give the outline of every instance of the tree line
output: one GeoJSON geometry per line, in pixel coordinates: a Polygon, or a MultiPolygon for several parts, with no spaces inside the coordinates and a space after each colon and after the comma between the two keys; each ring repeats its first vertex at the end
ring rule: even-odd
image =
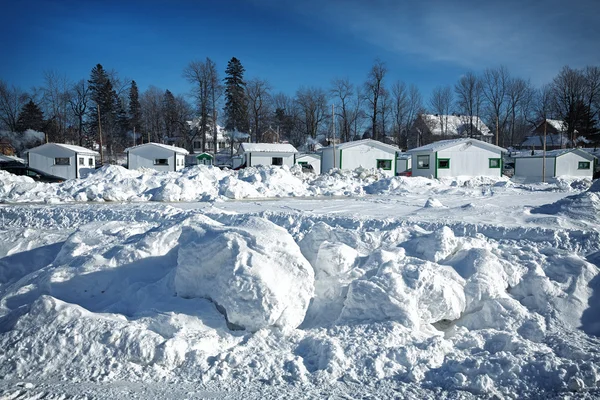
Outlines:
{"type": "Polygon", "coordinates": [[[25,91],[0,79],[0,131],[21,132],[30,129],[46,133],[46,141],[77,144],[90,147],[99,142],[101,132],[108,158],[114,158],[126,147],[150,141],[180,145],[190,150],[198,143],[204,151],[211,143],[216,148],[218,125],[222,125],[229,140],[231,153],[236,140],[262,141],[267,128],[278,130],[280,137],[298,147],[308,143],[330,143],[334,131],[341,142],[367,138],[385,141],[406,149],[413,123],[420,113],[437,114],[442,132],[448,133],[448,115],[457,114],[468,118],[478,116],[485,122],[493,133],[495,142],[504,147],[517,146],[539,121],[548,118],[565,121],[570,140],[582,136],[595,145],[599,145],[600,81],[600,68],[592,65],[578,70],[565,65],[551,81],[538,89],[528,80],[511,75],[506,67],[488,68],[481,73],[467,72],[454,84],[434,88],[426,102],[417,86],[400,80],[389,82],[387,65],[378,58],[366,74],[364,82],[355,83],[344,77],[333,78],[329,87],[301,86],[291,95],[274,89],[267,79],[257,78],[245,79],[245,70],[240,60],[234,57],[227,64],[222,78],[215,62],[209,58],[192,61],[182,69],[182,75],[191,86],[188,94],[174,94],[169,90],[151,86],[140,93],[135,80],[120,77],[117,71],[105,69],[100,63],[93,67],[88,78],[74,82],[54,71],[44,72],[44,85],[25,91]]]}

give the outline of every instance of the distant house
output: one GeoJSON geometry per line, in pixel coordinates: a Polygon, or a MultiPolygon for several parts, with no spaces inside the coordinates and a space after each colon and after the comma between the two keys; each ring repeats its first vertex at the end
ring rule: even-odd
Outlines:
{"type": "Polygon", "coordinates": [[[543,150],[544,128],[546,131],[546,150],[550,150],[563,149],[572,146],[568,137],[567,132],[568,128],[566,123],[563,121],[551,119],[546,119],[537,124],[528,137],[527,135],[519,147],[522,149],[526,149],[543,150]]]}
{"type": "Polygon", "coordinates": [[[458,139],[441,140],[430,144],[409,150],[412,158],[412,176],[418,176],[435,178],[465,176],[492,176],[500,177],[502,173],[502,153],[508,150],[489,143],[475,139],[464,138],[458,139]]]}
{"type": "Polygon", "coordinates": [[[148,168],[160,171],[177,171],[185,167],[185,156],[190,153],[183,148],[152,142],[124,149],[127,154],[127,161],[128,169],[148,168]]]}
{"type": "Polygon", "coordinates": [[[326,172],[333,168],[346,169],[352,170],[360,167],[365,168],[375,168],[384,170],[387,174],[391,176],[395,175],[396,165],[395,165],[397,153],[400,153],[400,148],[370,139],[363,139],[357,141],[341,143],[340,145],[325,147],[321,149],[321,172],[326,172]]]}
{"type": "Polygon", "coordinates": [[[297,164],[301,165],[306,164],[310,164],[315,172],[319,174],[321,170],[321,156],[320,154],[312,153],[308,153],[306,154],[302,154],[297,156],[296,160],[297,164]]]}
{"type": "Polygon", "coordinates": [[[0,155],[10,156],[14,156],[15,154],[15,149],[10,142],[6,139],[0,138],[0,155]]]}
{"type": "Polygon", "coordinates": [[[47,143],[40,146],[30,149],[25,152],[29,166],[44,172],[66,179],[72,179],[81,178],[87,176],[90,172],[95,170],[95,157],[100,155],[98,152],[80,146],[54,143],[47,143]]]}
{"type": "Polygon", "coordinates": [[[461,138],[471,138],[486,142],[491,143],[494,135],[478,116],[458,115],[448,115],[420,114],[413,124],[408,134],[408,148],[410,149],[432,143],[441,140],[461,138]]]}
{"type": "MultiPolygon", "coordinates": [[[[200,133],[198,133],[192,142],[192,152],[195,153],[209,152],[214,153],[214,139],[213,135],[212,126],[208,126],[207,131],[205,135],[205,146],[203,150],[202,145],[202,137],[200,133]]],[[[222,126],[217,125],[217,152],[221,151],[227,147],[227,141],[224,135],[224,130],[222,126]]],[[[200,118],[191,121],[187,121],[188,126],[193,130],[199,130],[200,124],[200,118]]]]}
{"type": "Polygon", "coordinates": [[[279,132],[274,129],[270,126],[267,130],[262,133],[261,142],[264,143],[279,143],[280,141],[280,137],[279,132]]]}
{"type": "Polygon", "coordinates": [[[241,143],[238,149],[238,154],[241,158],[241,165],[246,167],[262,165],[265,166],[281,166],[286,165],[292,167],[295,163],[295,157],[298,152],[295,147],[290,144],[268,143],[241,143]]]}
{"type": "Polygon", "coordinates": [[[591,178],[592,180],[596,158],[594,155],[581,149],[560,149],[556,150],[546,151],[545,158],[545,170],[543,169],[544,159],[543,151],[526,151],[513,155],[515,162],[514,173],[514,177],[518,179],[530,181],[537,181],[542,180],[542,175],[546,179],[567,176],[591,178]]]}

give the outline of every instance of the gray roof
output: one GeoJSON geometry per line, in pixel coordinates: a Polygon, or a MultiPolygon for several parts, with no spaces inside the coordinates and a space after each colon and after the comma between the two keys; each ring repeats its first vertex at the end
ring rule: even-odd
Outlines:
{"type": "Polygon", "coordinates": [[[187,150],[182,148],[164,144],[151,142],[150,143],[146,143],[139,145],[130,147],[125,149],[125,152],[127,152],[138,149],[142,147],[151,146],[159,147],[167,150],[181,154],[185,154],[186,155],[190,153],[187,150]]]}
{"type": "Polygon", "coordinates": [[[476,144],[479,146],[492,150],[503,152],[507,152],[507,150],[498,146],[472,138],[461,138],[457,139],[451,139],[438,141],[416,148],[407,151],[408,153],[419,152],[434,152],[443,150],[452,147],[460,145],[469,144],[476,144]]]}
{"type": "MultiPolygon", "coordinates": [[[[398,147],[388,144],[372,139],[362,139],[362,140],[340,143],[342,144],[335,145],[335,148],[342,150],[353,147],[361,145],[369,145],[390,150],[391,151],[400,152],[400,149],[398,147]]],[[[328,146],[319,150],[331,149],[334,147],[332,146],[328,146]]]]}
{"type": "MultiPolygon", "coordinates": [[[[573,152],[581,156],[586,159],[593,160],[594,156],[590,153],[578,148],[572,149],[561,149],[546,151],[546,158],[554,158],[559,157],[565,154],[573,152]]],[[[538,158],[543,157],[543,150],[538,150],[533,152],[529,151],[525,151],[515,154],[511,155],[512,158],[538,158]]]]}

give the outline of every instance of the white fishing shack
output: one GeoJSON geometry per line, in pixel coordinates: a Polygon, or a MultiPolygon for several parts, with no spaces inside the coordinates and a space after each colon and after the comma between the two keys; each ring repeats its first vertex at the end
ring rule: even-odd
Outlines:
{"type": "Polygon", "coordinates": [[[285,165],[290,167],[294,165],[296,160],[295,159],[298,152],[296,148],[293,145],[284,143],[241,143],[238,149],[238,154],[241,158],[241,165],[245,167],[257,166],[261,165],[266,166],[283,166],[285,165]]]}
{"type": "Polygon", "coordinates": [[[132,169],[147,168],[159,171],[176,171],[185,168],[185,158],[189,153],[186,149],[164,144],[150,142],[125,149],[127,156],[127,163],[128,169],[132,169]]]}
{"type": "Polygon", "coordinates": [[[326,172],[333,168],[352,170],[360,167],[365,168],[373,168],[382,169],[388,175],[395,176],[397,154],[401,152],[400,148],[371,139],[364,139],[351,142],[347,142],[334,146],[325,147],[321,149],[321,173],[326,172]]]}
{"type": "Polygon", "coordinates": [[[508,150],[486,142],[470,138],[461,138],[459,139],[442,140],[427,145],[412,149],[408,151],[412,158],[412,176],[417,176],[435,178],[465,176],[483,176],[498,177],[502,176],[502,153],[508,150]]]}
{"type": "MultiPolygon", "coordinates": [[[[544,175],[545,179],[561,177],[575,177],[588,178],[592,179],[596,160],[596,157],[590,153],[578,148],[574,149],[561,149],[546,151],[545,160],[545,168],[544,175]]],[[[518,180],[531,181],[541,181],[543,174],[544,155],[542,151],[525,151],[513,155],[515,161],[514,178],[518,180]]]]}
{"type": "Polygon", "coordinates": [[[91,172],[95,170],[95,157],[100,155],[98,152],[80,146],[56,143],[47,143],[42,145],[28,150],[26,154],[28,165],[43,172],[66,179],[73,179],[86,177],[91,172]]]}

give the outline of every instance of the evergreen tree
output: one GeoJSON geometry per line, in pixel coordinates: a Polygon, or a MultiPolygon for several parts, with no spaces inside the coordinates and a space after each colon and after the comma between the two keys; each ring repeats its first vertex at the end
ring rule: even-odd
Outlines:
{"type": "Polygon", "coordinates": [[[39,106],[31,100],[22,107],[17,120],[16,125],[17,132],[23,133],[28,129],[32,129],[37,131],[41,131],[45,128],[46,124],[43,113],[39,106]]]}
{"type": "Polygon", "coordinates": [[[245,70],[240,61],[234,57],[229,61],[225,71],[226,75],[224,79],[225,85],[225,98],[226,102],[225,107],[225,129],[232,133],[231,140],[231,152],[233,155],[234,131],[244,132],[248,132],[248,117],[245,90],[246,85],[243,76],[245,70]]]}
{"type": "Polygon", "coordinates": [[[168,90],[166,90],[163,97],[163,110],[164,124],[166,131],[166,135],[169,139],[173,137],[177,131],[178,112],[177,107],[176,101],[174,95],[168,90]]]}
{"type": "Polygon", "coordinates": [[[129,93],[129,106],[128,110],[129,124],[129,129],[130,129],[136,132],[139,132],[140,125],[142,117],[141,106],[139,99],[139,93],[137,85],[134,79],[131,83],[131,87],[129,93]]]}

